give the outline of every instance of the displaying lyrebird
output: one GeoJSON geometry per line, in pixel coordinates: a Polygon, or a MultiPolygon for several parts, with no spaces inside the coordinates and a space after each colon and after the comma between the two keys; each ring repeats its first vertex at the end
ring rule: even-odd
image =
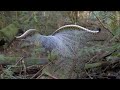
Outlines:
{"type": "Polygon", "coordinates": [[[78,51],[83,47],[90,44],[88,43],[91,41],[102,40],[106,40],[108,37],[108,35],[103,36],[104,32],[103,34],[102,30],[98,29],[94,30],[90,30],[81,26],[77,25],[67,25],[63,26],[59,28],[54,32],[53,33],[53,34],[47,36],[39,34],[36,29],[30,29],[28,30],[20,36],[15,37],[18,39],[24,39],[32,44],[37,44],[35,43],[42,45],[46,50],[51,52],[52,51],[63,57],[70,57],[70,58],[74,56],[75,53],[76,55],[78,51]]]}

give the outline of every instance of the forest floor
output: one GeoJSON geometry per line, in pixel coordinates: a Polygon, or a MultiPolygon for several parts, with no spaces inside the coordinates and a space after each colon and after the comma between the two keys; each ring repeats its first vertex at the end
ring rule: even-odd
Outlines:
{"type": "MultiPolygon", "coordinates": [[[[9,56],[15,56],[20,57],[16,62],[14,65],[16,65],[16,67],[22,65],[22,66],[19,70],[15,70],[15,73],[13,70],[12,72],[12,76],[10,71],[9,73],[10,70],[11,72],[10,66],[8,67],[5,65],[1,65],[0,69],[0,73],[3,79],[5,78],[20,79],[36,79],[34,78],[40,79],[40,77],[42,74],[42,70],[46,65],[47,64],[43,65],[36,65],[26,66],[23,61],[24,59],[25,61],[24,57],[31,57],[31,52],[32,52],[30,48],[34,48],[32,47],[21,49],[19,48],[21,44],[22,43],[18,41],[14,41],[6,50],[1,51],[1,55],[2,54],[8,57],[9,56]],[[19,65],[18,63],[19,61],[19,65]],[[7,72],[5,72],[6,70],[7,72]],[[9,70],[8,69],[9,67],[9,70]]],[[[120,79],[120,58],[118,58],[118,59],[112,62],[113,63],[108,63],[104,65],[102,65],[99,67],[92,68],[81,71],[83,72],[83,76],[78,78],[79,79],[120,79]]],[[[57,78],[50,75],[48,75],[45,77],[49,76],[48,79],[55,79],[57,78]]],[[[46,57],[48,56],[38,54],[38,57],[46,57]]],[[[97,60],[96,64],[98,62],[97,60]]]]}

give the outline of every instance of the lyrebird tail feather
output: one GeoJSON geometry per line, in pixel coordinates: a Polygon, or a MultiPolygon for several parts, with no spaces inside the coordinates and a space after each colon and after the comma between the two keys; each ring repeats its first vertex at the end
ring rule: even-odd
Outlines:
{"type": "Polygon", "coordinates": [[[93,33],[98,33],[100,31],[98,30],[99,31],[94,31],[83,27],[78,25],[67,25],[63,26],[59,28],[54,32],[53,32],[52,36],[53,35],[58,32],[62,30],[62,29],[69,28],[75,28],[80,30],[80,29],[93,33]]]}
{"type": "Polygon", "coordinates": [[[29,34],[30,33],[36,31],[36,29],[30,29],[28,30],[20,36],[15,37],[18,38],[16,39],[23,38],[29,34]]]}

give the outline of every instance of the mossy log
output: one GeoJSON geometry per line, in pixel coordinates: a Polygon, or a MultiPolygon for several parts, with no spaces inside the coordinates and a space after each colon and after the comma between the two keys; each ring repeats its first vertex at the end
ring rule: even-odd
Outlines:
{"type": "MultiPolygon", "coordinates": [[[[46,58],[36,58],[32,57],[34,58],[25,58],[23,59],[26,66],[35,65],[44,65],[48,63],[50,61],[46,58]]],[[[21,59],[21,57],[7,57],[3,55],[0,55],[0,64],[8,65],[12,65],[16,64],[17,61],[21,59]]],[[[105,62],[98,62],[89,64],[85,64],[85,67],[83,68],[87,69],[94,68],[102,66],[105,66],[110,64],[110,62],[106,61],[107,62],[103,61],[105,62]]]]}
{"type": "MultiPolygon", "coordinates": [[[[41,65],[42,64],[43,65],[49,62],[50,61],[46,58],[36,58],[32,57],[34,58],[23,58],[24,62],[26,66],[35,65],[41,65]]],[[[18,61],[22,58],[20,57],[12,57],[1,55],[0,56],[0,64],[7,65],[13,65],[17,63],[17,61],[18,61]]]]}
{"type": "Polygon", "coordinates": [[[98,62],[89,64],[85,64],[85,67],[83,68],[88,69],[95,68],[103,66],[106,66],[110,64],[110,62],[106,61],[107,62],[103,61],[105,62],[98,62]]]}

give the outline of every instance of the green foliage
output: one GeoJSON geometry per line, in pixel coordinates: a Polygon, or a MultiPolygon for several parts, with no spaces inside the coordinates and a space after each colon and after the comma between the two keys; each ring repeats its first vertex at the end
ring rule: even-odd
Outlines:
{"type": "Polygon", "coordinates": [[[46,54],[45,49],[39,46],[38,47],[34,47],[32,51],[32,57],[37,57],[43,54],[46,54]]]}
{"type": "Polygon", "coordinates": [[[18,31],[17,21],[16,24],[10,24],[10,25],[6,27],[1,30],[0,31],[1,35],[0,33],[1,36],[0,37],[2,37],[7,40],[10,41],[14,38],[18,31]]]}
{"type": "Polygon", "coordinates": [[[13,75],[13,71],[10,69],[4,69],[2,74],[0,76],[1,79],[16,79],[13,75]]]}
{"type": "Polygon", "coordinates": [[[118,52],[113,53],[111,56],[113,56],[120,57],[120,53],[118,52]]]}
{"type": "Polygon", "coordinates": [[[50,53],[49,53],[47,58],[48,58],[49,61],[52,61],[57,60],[58,56],[56,53],[52,52],[50,53]]]}
{"type": "Polygon", "coordinates": [[[79,52],[80,57],[81,56],[86,56],[84,57],[88,56],[91,56],[91,54],[96,54],[97,52],[101,52],[103,47],[101,46],[94,46],[90,47],[85,47],[80,49],[79,52]]]}
{"type": "Polygon", "coordinates": [[[5,56],[1,54],[0,55],[0,60],[4,61],[5,60],[5,56]]]}
{"type": "Polygon", "coordinates": [[[3,55],[5,54],[0,54],[0,63],[4,63],[5,64],[9,63],[14,64],[18,58],[18,57],[13,56],[13,57],[3,55]]]}

